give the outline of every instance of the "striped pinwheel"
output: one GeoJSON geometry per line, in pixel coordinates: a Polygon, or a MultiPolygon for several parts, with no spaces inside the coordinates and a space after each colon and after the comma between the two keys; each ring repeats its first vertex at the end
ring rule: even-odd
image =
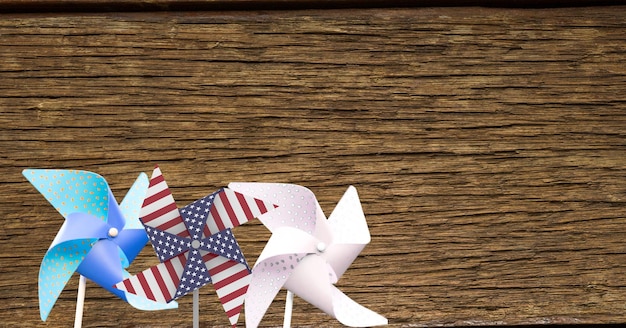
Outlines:
{"type": "Polygon", "coordinates": [[[39,302],[41,319],[45,321],[63,289],[74,272],[93,281],[135,307],[144,310],[153,310],[177,307],[176,305],[166,306],[113,288],[114,284],[131,275],[125,270],[146,244],[148,239],[138,219],[139,210],[148,185],[148,180],[146,174],[141,173],[119,206],[116,201],[105,179],[99,175],[88,171],[65,170],[26,169],[22,173],[31,183],[66,220],[45,255],[39,271],[39,302]]]}
{"type": "MultiPolygon", "coordinates": [[[[287,309],[289,309],[289,295],[295,294],[335,318],[346,326],[365,327],[387,324],[387,319],[355,302],[338,289],[334,285],[370,240],[369,231],[356,189],[350,186],[327,221],[313,193],[308,189],[297,185],[261,183],[230,183],[229,188],[252,196],[266,199],[279,205],[276,210],[258,217],[260,221],[271,231],[272,235],[255,264],[247,297],[245,301],[246,311],[246,327],[256,328],[281,287],[288,289],[287,309]]],[[[285,327],[290,321],[290,309],[286,314],[285,327]]]]}
{"type": "MultiPolygon", "coordinates": [[[[273,204],[235,192],[227,188],[223,188],[182,208],[180,212],[158,166],[156,167],[150,180],[150,185],[140,213],[140,217],[150,238],[152,244],[161,263],[117,284],[115,287],[160,302],[168,302],[194,291],[194,306],[197,306],[197,290],[211,281],[230,321],[231,325],[235,326],[241,311],[250,280],[250,269],[230,229],[240,225],[274,208],[273,204]]],[[[198,316],[194,308],[194,327],[198,316]]]]}

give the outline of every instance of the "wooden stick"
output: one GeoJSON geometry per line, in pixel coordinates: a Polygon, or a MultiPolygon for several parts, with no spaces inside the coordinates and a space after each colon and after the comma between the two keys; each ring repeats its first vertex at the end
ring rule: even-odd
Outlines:
{"type": "Polygon", "coordinates": [[[287,292],[285,308],[285,312],[284,319],[283,328],[290,328],[291,324],[292,311],[293,307],[293,296],[294,296],[292,292],[288,290],[287,292]]]}
{"type": "Polygon", "coordinates": [[[82,328],[82,320],[84,307],[84,303],[86,287],[86,278],[80,274],[77,296],[77,301],[76,306],[75,317],[74,328],[82,328]]]}
{"type": "Polygon", "coordinates": [[[193,292],[193,328],[199,328],[199,289],[195,289],[193,292]]]}

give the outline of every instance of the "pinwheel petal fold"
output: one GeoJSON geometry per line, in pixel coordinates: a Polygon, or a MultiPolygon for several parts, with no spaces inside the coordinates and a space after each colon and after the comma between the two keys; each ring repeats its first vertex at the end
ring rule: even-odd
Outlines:
{"type": "Polygon", "coordinates": [[[187,209],[192,206],[197,207],[208,211],[208,219],[206,219],[204,235],[207,236],[229,228],[234,228],[259,216],[275,208],[272,203],[237,192],[227,188],[221,188],[220,190],[202,199],[200,199],[186,206],[183,210],[183,217],[186,218],[184,213],[188,213],[187,209]]]}
{"type": "Polygon", "coordinates": [[[294,270],[305,256],[311,253],[315,253],[317,248],[318,240],[312,236],[299,229],[291,227],[285,227],[276,229],[257,261],[254,268],[254,272],[251,276],[251,281],[248,290],[248,296],[245,301],[246,313],[246,326],[250,327],[254,327],[258,326],[263,316],[279,291],[288,280],[294,270]],[[287,249],[290,253],[284,254],[287,249]],[[285,244],[290,246],[286,249],[285,244]]]}
{"type": "Polygon", "coordinates": [[[244,301],[249,285],[251,277],[250,270],[247,265],[230,260],[225,260],[225,258],[220,256],[206,263],[211,279],[213,286],[225,312],[229,318],[231,325],[235,326],[237,322],[243,307],[244,301]]]}
{"type": "Polygon", "coordinates": [[[356,188],[350,186],[344,194],[329,217],[328,222],[328,226],[332,232],[333,240],[332,248],[327,251],[324,258],[330,263],[338,277],[341,277],[351,264],[355,260],[371,239],[368,226],[361,205],[356,188]]]}
{"type": "Polygon", "coordinates": [[[282,255],[304,254],[315,253],[317,250],[317,245],[319,242],[316,238],[306,233],[299,229],[289,227],[277,228],[266,244],[255,265],[255,268],[264,266],[275,262],[274,257],[282,255]]]}
{"type": "Polygon", "coordinates": [[[367,327],[384,325],[388,325],[388,320],[384,317],[377,313],[360,305],[347,296],[337,288],[335,286],[331,286],[333,310],[334,315],[338,321],[347,326],[354,327],[367,327]]]}
{"type": "Polygon", "coordinates": [[[361,244],[333,244],[328,247],[323,256],[327,263],[332,267],[334,272],[337,276],[337,279],[341,278],[345,272],[365,247],[367,245],[361,244]]]}
{"type": "MultiPolygon", "coordinates": [[[[140,296],[130,293],[125,292],[126,298],[128,303],[135,308],[140,310],[151,311],[161,310],[168,309],[173,309],[178,308],[178,304],[175,300],[168,303],[164,303],[156,302],[140,296]]],[[[131,277],[130,273],[124,270],[124,279],[131,277]]]]}
{"type": "Polygon", "coordinates": [[[362,208],[356,188],[350,186],[346,191],[327,220],[332,232],[333,238],[333,243],[338,244],[361,244],[365,245],[369,243],[371,239],[367,223],[362,208]]]}
{"type": "Polygon", "coordinates": [[[46,253],[42,261],[39,272],[38,287],[40,314],[42,320],[45,321],[55,303],[68,281],[79,266],[91,248],[91,244],[98,239],[80,239],[78,240],[69,240],[52,246],[46,253]]]}
{"type": "Polygon", "coordinates": [[[272,278],[268,278],[261,274],[253,274],[247,291],[247,295],[245,299],[245,323],[246,327],[258,327],[264,315],[267,311],[273,301],[285,282],[285,278],[280,281],[276,281],[272,278]]]}
{"type": "Polygon", "coordinates": [[[93,215],[102,220],[106,220],[108,213],[108,202],[109,188],[105,179],[101,176],[93,172],[73,170],[39,169],[24,169],[23,174],[31,183],[50,203],[63,217],[67,217],[70,213],[79,212],[93,215]]]}
{"type": "Polygon", "coordinates": [[[108,214],[106,222],[112,227],[118,230],[122,230],[125,226],[125,219],[123,215],[123,212],[119,206],[114,196],[109,189],[108,196],[108,214]]]}
{"type": "Polygon", "coordinates": [[[331,285],[335,277],[333,272],[324,259],[318,256],[308,256],[301,259],[289,279],[285,282],[284,287],[309,303],[329,314],[333,315],[331,285]]]}
{"type": "Polygon", "coordinates": [[[139,219],[139,214],[144,197],[145,197],[149,182],[147,175],[144,173],[140,173],[122,201],[119,206],[122,213],[126,221],[124,229],[144,229],[144,228],[139,219]]]}
{"type": "Polygon", "coordinates": [[[319,256],[307,256],[301,261],[284,286],[286,288],[309,303],[317,307],[326,313],[332,316],[344,325],[352,327],[367,327],[388,324],[387,319],[355,302],[343,293],[332,284],[336,281],[333,270],[323,258],[319,256]]]}
{"type": "MultiPolygon", "coordinates": [[[[169,188],[158,165],[153,171],[145,197],[139,215],[141,222],[149,235],[161,231],[182,237],[189,237],[189,233],[169,188]]],[[[158,255],[160,253],[155,249],[158,255]]],[[[165,261],[160,258],[161,262],[165,261]]]]}
{"type": "Polygon", "coordinates": [[[279,205],[276,209],[259,216],[258,218],[272,233],[276,228],[285,227],[291,227],[303,230],[311,234],[315,231],[316,217],[319,207],[313,192],[306,188],[301,186],[292,184],[270,183],[256,183],[232,182],[227,186],[232,190],[279,205]]]}
{"type": "Polygon", "coordinates": [[[52,243],[51,246],[62,243],[69,240],[87,239],[96,238],[94,239],[106,238],[108,232],[110,227],[107,223],[99,219],[92,215],[77,212],[69,214],[52,243]]]}
{"type": "Polygon", "coordinates": [[[121,262],[118,256],[118,246],[110,240],[104,239],[95,242],[91,249],[76,271],[122,299],[126,300],[124,293],[114,288],[113,285],[123,279],[123,271],[121,262]]]}
{"type": "MultiPolygon", "coordinates": [[[[122,251],[122,256],[123,254],[126,259],[121,262],[132,262],[141,251],[149,240],[144,229],[125,229],[120,231],[118,236],[115,238],[115,242],[122,251]]],[[[123,264],[124,268],[128,266],[123,264]]]]}
{"type": "Polygon", "coordinates": [[[153,301],[161,303],[166,303],[171,301],[177,297],[176,292],[179,286],[180,278],[184,272],[188,252],[185,252],[164,262],[143,271],[135,275],[128,277],[115,285],[117,289],[128,292],[153,301]]]}

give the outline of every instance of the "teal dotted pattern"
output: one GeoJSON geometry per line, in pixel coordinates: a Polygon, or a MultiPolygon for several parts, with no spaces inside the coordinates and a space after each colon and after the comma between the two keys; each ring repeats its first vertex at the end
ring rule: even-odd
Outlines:
{"type": "Polygon", "coordinates": [[[104,178],[97,174],[91,172],[75,170],[27,169],[22,173],[62,216],[66,218],[71,213],[78,212],[90,214],[106,221],[108,213],[108,196],[109,188],[107,183],[104,178]]]}
{"type": "MultiPolygon", "coordinates": [[[[45,169],[26,169],[22,173],[62,216],[66,218],[72,213],[78,212],[92,215],[106,222],[108,218],[108,210],[109,200],[114,201],[114,198],[105,179],[99,175],[88,171],[45,169]]],[[[73,274],[84,259],[97,239],[91,238],[65,241],[57,244],[53,243],[45,255],[40,268],[39,277],[39,289],[40,315],[44,322],[47,318],[58,297],[73,274]]],[[[124,229],[144,229],[139,219],[139,214],[149,183],[146,173],[141,173],[120,205],[120,209],[126,221],[124,229]]],[[[127,302],[138,309],[147,310],[157,310],[177,308],[178,304],[174,301],[168,304],[158,303],[126,292],[127,302]]],[[[119,253],[123,268],[129,266],[128,260],[120,248],[119,253]]],[[[124,270],[124,276],[130,277],[129,273],[124,270]]]]}
{"type": "Polygon", "coordinates": [[[39,302],[41,319],[45,321],[60,294],[71,277],[91,248],[91,244],[97,241],[97,239],[83,239],[79,241],[71,240],[55,245],[49,249],[44,258],[40,267],[39,276],[39,302]]]}
{"type": "MultiPolygon", "coordinates": [[[[23,171],[23,174],[60,214],[66,218],[69,214],[77,212],[90,214],[106,222],[108,214],[109,188],[104,178],[92,172],[73,170],[39,169],[28,169],[23,171]]],[[[41,318],[45,321],[57,299],[72,275],[90,250],[92,245],[98,239],[81,239],[67,241],[57,244],[53,244],[45,255],[40,268],[39,277],[39,289],[40,311],[41,318]]]]}

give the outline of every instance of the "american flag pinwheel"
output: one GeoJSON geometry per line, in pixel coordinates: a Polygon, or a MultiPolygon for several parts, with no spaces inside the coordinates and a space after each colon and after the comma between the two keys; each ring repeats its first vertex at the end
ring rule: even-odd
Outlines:
{"type": "Polygon", "coordinates": [[[154,310],[177,307],[177,304],[163,305],[113,288],[114,284],[131,275],[125,270],[146,244],[148,238],[138,219],[141,202],[148,187],[148,180],[146,174],[141,173],[119,206],[105,179],[96,173],[77,170],[25,169],[22,174],[48,201],[66,219],[45,255],[40,266],[38,287],[40,314],[43,321],[45,321],[69,279],[76,272],[94,282],[139,309],[154,310]]]}
{"type": "Polygon", "coordinates": [[[115,287],[159,302],[169,302],[212,282],[231,324],[235,326],[241,311],[250,280],[251,271],[237,242],[232,233],[231,229],[275,208],[274,204],[223,188],[182,208],[180,212],[159,168],[155,167],[150,181],[150,185],[140,215],[151,242],[161,263],[115,285],[115,287]]]}
{"type": "Polygon", "coordinates": [[[279,205],[278,209],[260,216],[259,220],[271,231],[272,235],[254,266],[249,290],[245,302],[246,328],[256,328],[278,292],[283,287],[330,315],[346,326],[365,327],[388,324],[387,319],[355,302],[338,289],[334,285],[370,240],[369,231],[356,189],[350,186],[327,220],[313,193],[308,189],[297,185],[269,183],[231,183],[228,188],[256,197],[265,199],[279,205]]]}

